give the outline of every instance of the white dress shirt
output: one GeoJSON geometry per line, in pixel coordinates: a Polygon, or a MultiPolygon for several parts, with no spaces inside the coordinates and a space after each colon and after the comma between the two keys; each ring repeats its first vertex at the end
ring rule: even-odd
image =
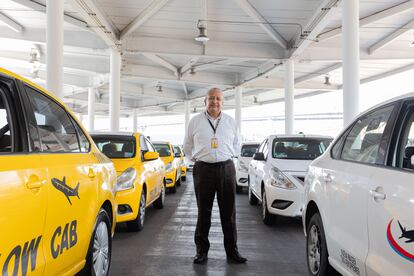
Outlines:
{"type": "Polygon", "coordinates": [[[191,119],[189,123],[183,146],[185,154],[190,160],[197,161],[201,161],[211,163],[221,162],[230,159],[238,154],[240,150],[240,137],[238,136],[237,125],[234,119],[230,116],[221,112],[220,116],[215,120],[206,112],[202,112],[191,119]],[[212,148],[211,143],[212,138],[216,138],[218,142],[218,148],[212,148]],[[216,129],[216,133],[214,135],[214,131],[208,120],[209,120],[216,129]]]}

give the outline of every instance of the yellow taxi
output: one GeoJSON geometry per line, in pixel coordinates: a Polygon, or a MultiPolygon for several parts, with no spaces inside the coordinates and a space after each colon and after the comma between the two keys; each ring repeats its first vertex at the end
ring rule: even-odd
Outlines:
{"type": "Polygon", "coordinates": [[[111,258],[111,242],[115,227],[115,195],[116,173],[112,162],[101,153],[73,114],[63,103],[41,87],[0,67],[0,199],[0,269],[3,275],[72,275],[82,270],[86,275],[108,275],[111,258]]]}
{"type": "Polygon", "coordinates": [[[143,135],[139,133],[92,133],[91,135],[99,149],[109,158],[113,161],[117,172],[117,188],[116,201],[118,206],[117,210],[116,219],[116,223],[126,222],[127,226],[130,231],[140,231],[144,225],[146,208],[153,204],[155,208],[159,209],[163,208],[165,199],[165,167],[163,163],[151,142],[143,135]]]}
{"type": "Polygon", "coordinates": [[[180,153],[180,157],[175,157],[179,159],[179,162],[181,170],[181,180],[184,181],[186,180],[186,177],[187,167],[184,159],[185,157],[184,153],[181,147],[177,145],[174,145],[173,148],[175,153],[180,153]]]}
{"type": "Polygon", "coordinates": [[[178,158],[180,157],[180,153],[175,153],[172,146],[170,142],[153,142],[154,146],[165,165],[165,171],[166,186],[172,193],[176,193],[176,186],[180,186],[181,168],[178,158]]]}

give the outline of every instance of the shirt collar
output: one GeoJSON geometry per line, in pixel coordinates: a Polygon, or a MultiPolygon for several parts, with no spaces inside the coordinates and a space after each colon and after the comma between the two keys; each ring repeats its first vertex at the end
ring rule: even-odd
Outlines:
{"type": "Polygon", "coordinates": [[[221,119],[222,115],[222,110],[220,113],[218,117],[214,119],[215,118],[211,117],[207,111],[206,109],[205,114],[207,117],[209,119],[213,121],[218,120],[216,119],[221,119]]]}

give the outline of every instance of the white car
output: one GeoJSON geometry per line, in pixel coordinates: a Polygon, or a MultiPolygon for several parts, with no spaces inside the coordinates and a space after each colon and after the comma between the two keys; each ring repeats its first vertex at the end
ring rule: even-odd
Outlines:
{"type": "Polygon", "coordinates": [[[263,141],[250,163],[248,173],[248,189],[249,201],[251,205],[256,205],[260,200],[262,203],[262,219],[265,224],[270,225],[274,223],[277,215],[292,217],[301,217],[303,206],[304,180],[308,167],[312,160],[321,155],[326,149],[332,140],[329,136],[300,135],[272,135],[263,141]]]}
{"type": "Polygon", "coordinates": [[[248,185],[247,180],[248,182],[248,170],[249,164],[253,157],[253,156],[260,144],[261,143],[255,143],[251,142],[249,143],[243,143],[241,147],[241,151],[239,155],[237,157],[237,161],[235,162],[236,166],[236,177],[237,181],[236,188],[236,192],[239,193],[241,192],[243,187],[247,187],[248,185]]]}
{"type": "Polygon", "coordinates": [[[414,275],[414,269],[414,137],[414,93],[384,103],[365,112],[344,130],[326,152],[311,164],[305,183],[305,207],[302,218],[307,239],[307,250],[308,270],[310,275],[329,275],[333,268],[344,275],[414,275]]]}

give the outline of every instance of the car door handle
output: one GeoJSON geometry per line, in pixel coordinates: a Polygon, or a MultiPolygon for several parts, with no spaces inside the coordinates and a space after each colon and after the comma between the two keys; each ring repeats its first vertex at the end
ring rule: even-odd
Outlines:
{"type": "Polygon", "coordinates": [[[88,177],[90,178],[94,178],[96,176],[95,171],[91,168],[89,168],[88,177]]]}
{"type": "Polygon", "coordinates": [[[371,196],[375,201],[384,200],[386,199],[386,194],[379,191],[380,189],[382,190],[379,186],[378,188],[374,190],[370,190],[370,194],[371,196]]]}
{"type": "Polygon", "coordinates": [[[26,183],[26,187],[29,189],[38,189],[42,187],[45,183],[45,181],[40,180],[38,176],[34,175],[31,175],[26,183]]]}
{"type": "Polygon", "coordinates": [[[325,183],[331,183],[333,180],[333,178],[331,174],[327,173],[326,175],[325,173],[324,179],[325,183]]]}

